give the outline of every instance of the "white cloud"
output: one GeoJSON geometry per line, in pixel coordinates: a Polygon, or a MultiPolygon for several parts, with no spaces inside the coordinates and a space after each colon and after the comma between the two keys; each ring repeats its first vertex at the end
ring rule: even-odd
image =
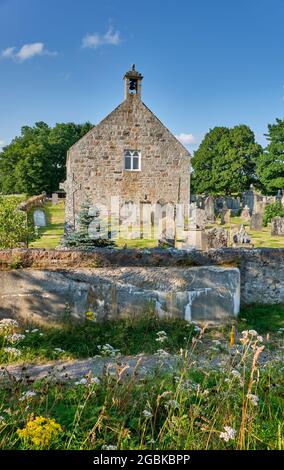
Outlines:
{"type": "Polygon", "coordinates": [[[113,27],[109,27],[108,31],[104,34],[95,33],[93,34],[88,34],[83,38],[82,43],[82,47],[85,48],[91,48],[95,49],[101,46],[106,45],[117,45],[121,42],[120,33],[119,31],[113,31],[113,27]]]}
{"type": "Polygon", "coordinates": [[[4,145],[5,144],[4,140],[0,139],[0,150],[4,145]]]}
{"type": "Polygon", "coordinates": [[[196,141],[196,140],[192,133],[181,133],[180,134],[175,136],[182,144],[187,145],[191,145],[197,142],[196,141]]]}
{"type": "Polygon", "coordinates": [[[14,52],[15,48],[13,47],[9,47],[11,48],[8,48],[4,50],[3,50],[1,54],[3,58],[12,58],[14,56],[14,52]]]}
{"type": "Polygon", "coordinates": [[[13,59],[19,62],[23,62],[35,56],[52,55],[57,55],[57,52],[51,52],[45,48],[44,44],[40,42],[36,42],[38,43],[24,44],[17,52],[15,47],[10,47],[6,49],[2,50],[1,54],[2,58],[13,59]]]}

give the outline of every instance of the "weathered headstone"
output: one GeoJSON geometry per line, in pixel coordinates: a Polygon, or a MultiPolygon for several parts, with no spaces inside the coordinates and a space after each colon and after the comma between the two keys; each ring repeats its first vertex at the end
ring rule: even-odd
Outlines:
{"type": "Polygon", "coordinates": [[[256,213],[252,215],[250,223],[250,229],[253,230],[258,231],[262,231],[263,227],[263,215],[260,213],[256,213]]]}
{"type": "Polygon", "coordinates": [[[205,200],[205,211],[206,217],[208,222],[213,223],[215,222],[215,216],[214,203],[214,199],[212,196],[208,196],[205,200]]]}
{"type": "Polygon", "coordinates": [[[215,227],[207,231],[207,237],[208,249],[213,248],[223,248],[228,246],[228,241],[229,239],[227,229],[215,227]]]}
{"type": "Polygon", "coordinates": [[[267,207],[267,203],[266,201],[261,199],[260,196],[256,198],[254,206],[253,214],[257,214],[258,213],[263,215],[265,210],[266,205],[267,207]]]}
{"type": "Polygon", "coordinates": [[[198,208],[192,204],[190,206],[189,226],[190,230],[204,230],[206,225],[207,220],[205,210],[203,209],[198,208]]]}
{"type": "Polygon", "coordinates": [[[175,240],[175,222],[173,218],[166,216],[161,219],[159,228],[159,232],[158,245],[161,246],[161,245],[174,246],[175,240]]]}
{"type": "Polygon", "coordinates": [[[36,227],[45,227],[46,225],[46,216],[44,210],[40,209],[36,209],[33,214],[33,218],[34,224],[36,227]]]}
{"type": "Polygon", "coordinates": [[[273,217],[271,221],[271,235],[278,236],[283,236],[284,234],[284,217],[273,217]]]}
{"type": "Polygon", "coordinates": [[[248,206],[246,204],[243,208],[240,216],[242,220],[249,221],[251,217],[250,214],[250,210],[248,206]]]}
{"type": "Polygon", "coordinates": [[[225,198],[226,205],[228,209],[231,209],[231,212],[235,215],[237,215],[239,213],[240,207],[240,198],[228,197],[225,198]]]}
{"type": "Polygon", "coordinates": [[[246,232],[244,226],[242,225],[238,233],[236,233],[233,237],[233,247],[241,247],[245,246],[248,247],[252,247],[251,239],[250,235],[246,232]]]}
{"type": "Polygon", "coordinates": [[[185,233],[186,236],[184,241],[181,246],[182,249],[193,248],[197,249],[198,250],[203,250],[203,251],[207,250],[207,235],[205,231],[201,230],[191,230],[185,233]]]}
{"type": "Polygon", "coordinates": [[[224,208],[223,210],[222,208],[221,215],[221,223],[220,221],[221,225],[222,225],[230,223],[231,211],[230,209],[224,208]]]}
{"type": "Polygon", "coordinates": [[[57,205],[59,201],[58,194],[59,193],[52,193],[52,205],[57,205]]]}

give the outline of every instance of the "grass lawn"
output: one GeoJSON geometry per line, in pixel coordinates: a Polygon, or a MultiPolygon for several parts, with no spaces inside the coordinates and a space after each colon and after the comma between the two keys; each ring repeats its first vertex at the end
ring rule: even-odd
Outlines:
{"type": "Polygon", "coordinates": [[[29,244],[31,248],[48,248],[53,249],[57,247],[60,243],[61,238],[64,232],[64,201],[62,200],[56,205],[52,205],[52,202],[47,202],[44,206],[47,218],[47,226],[39,229],[39,238],[29,244]]]}

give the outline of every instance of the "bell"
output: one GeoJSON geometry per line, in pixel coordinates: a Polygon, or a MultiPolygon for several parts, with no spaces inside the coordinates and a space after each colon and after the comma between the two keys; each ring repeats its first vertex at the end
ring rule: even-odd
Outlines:
{"type": "Polygon", "coordinates": [[[135,80],[130,80],[129,87],[130,90],[132,91],[136,90],[137,84],[135,80]]]}

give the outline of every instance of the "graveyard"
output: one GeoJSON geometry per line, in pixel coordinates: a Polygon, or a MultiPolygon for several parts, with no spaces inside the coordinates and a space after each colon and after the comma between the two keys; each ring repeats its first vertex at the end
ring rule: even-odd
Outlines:
{"type": "MultiPolygon", "coordinates": [[[[218,217],[214,218],[214,223],[209,217],[206,221],[203,229],[207,232],[214,228],[222,228],[228,232],[228,246],[233,245],[233,237],[243,224],[246,231],[252,239],[252,243],[255,248],[259,248],[263,247],[270,248],[284,248],[284,236],[271,235],[271,223],[264,227],[262,219],[259,226],[255,226],[251,225],[251,217],[242,217],[238,215],[231,214],[229,218],[221,224],[221,213],[218,217]]],[[[55,248],[59,246],[64,230],[64,198],[54,205],[51,200],[45,204],[44,209],[46,213],[46,223],[44,227],[40,227],[37,239],[30,243],[30,248],[55,248]]],[[[159,245],[157,237],[149,238],[144,237],[140,239],[140,226],[131,226],[132,233],[139,231],[139,237],[130,237],[129,233],[124,229],[116,243],[117,248],[122,248],[126,246],[129,248],[153,248],[159,245]]]]}

